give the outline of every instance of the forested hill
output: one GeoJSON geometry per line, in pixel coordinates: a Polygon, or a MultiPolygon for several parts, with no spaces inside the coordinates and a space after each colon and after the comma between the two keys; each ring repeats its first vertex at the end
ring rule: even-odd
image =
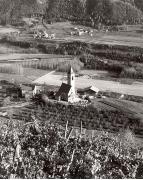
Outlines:
{"type": "Polygon", "coordinates": [[[91,22],[91,24],[100,23],[109,25],[116,24],[125,24],[123,23],[133,24],[140,23],[142,19],[143,13],[143,0],[0,0],[0,18],[1,22],[5,22],[8,23],[13,19],[18,19],[24,16],[29,16],[33,14],[34,13],[40,13],[42,12],[45,16],[46,19],[60,19],[62,18],[77,21],[82,21],[91,22]]]}
{"type": "Polygon", "coordinates": [[[41,4],[37,3],[37,1],[35,0],[0,0],[0,19],[1,23],[10,23],[12,19],[13,20],[18,20],[25,16],[28,16],[34,13],[39,13],[43,10],[43,6],[42,8],[41,4]]]}

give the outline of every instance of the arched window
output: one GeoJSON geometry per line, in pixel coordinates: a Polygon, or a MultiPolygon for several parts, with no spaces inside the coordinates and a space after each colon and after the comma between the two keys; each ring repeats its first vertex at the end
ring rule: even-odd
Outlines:
{"type": "Polygon", "coordinates": [[[72,80],[74,80],[74,79],[72,75],[72,80]]]}

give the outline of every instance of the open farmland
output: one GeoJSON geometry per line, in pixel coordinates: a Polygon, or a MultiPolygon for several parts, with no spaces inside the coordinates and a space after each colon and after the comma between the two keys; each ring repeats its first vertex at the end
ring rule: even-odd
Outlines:
{"type": "MultiPolygon", "coordinates": [[[[69,22],[60,22],[50,25],[46,25],[47,28],[43,27],[42,24],[36,27],[38,29],[43,29],[47,31],[49,33],[55,33],[56,35],[56,41],[62,41],[60,40],[67,41],[79,41],[88,43],[103,44],[118,45],[133,46],[142,47],[143,49],[143,37],[142,26],[129,26],[127,31],[115,32],[106,32],[98,31],[92,28],[91,28],[94,32],[93,31],[93,36],[91,37],[88,35],[76,36],[72,36],[70,35],[74,28],[85,28],[84,26],[76,25],[74,25],[69,22]]],[[[86,29],[88,29],[87,27],[86,29]]],[[[54,39],[53,41],[55,41],[54,39]]]]}
{"type": "MultiPolygon", "coordinates": [[[[33,32],[39,30],[43,30],[51,34],[51,33],[55,33],[56,35],[56,39],[54,40],[45,40],[47,39],[40,40],[34,39],[32,33],[28,33],[28,31],[22,31],[19,37],[17,37],[17,40],[21,41],[36,42],[44,42],[42,43],[48,42],[46,43],[53,42],[64,42],[79,41],[88,43],[99,44],[119,45],[126,46],[135,46],[143,48],[143,36],[142,25],[135,26],[129,26],[127,31],[111,32],[97,31],[96,29],[90,28],[86,28],[87,29],[92,29],[93,31],[93,35],[92,37],[87,34],[80,36],[71,36],[71,32],[72,32],[74,28],[81,28],[85,29],[85,28],[85,26],[77,25],[75,25],[69,22],[61,22],[55,23],[51,25],[47,24],[44,27],[43,24],[39,22],[39,24],[32,28],[29,28],[29,32],[33,32]]],[[[6,27],[1,27],[0,30],[1,28],[2,35],[10,33],[11,31],[15,31],[17,30],[21,31],[21,29],[14,29],[6,27]]]]}
{"type": "Polygon", "coordinates": [[[17,28],[10,26],[0,26],[0,36],[3,35],[4,35],[17,31],[17,28]]]}
{"type": "Polygon", "coordinates": [[[67,120],[69,121],[69,127],[73,126],[79,128],[80,128],[81,122],[82,120],[82,127],[87,130],[88,135],[91,135],[95,131],[107,130],[107,131],[116,133],[125,129],[129,126],[137,136],[138,137],[143,137],[142,128],[143,130],[143,123],[142,119],[143,117],[142,110],[143,112],[143,107],[141,104],[137,103],[132,103],[128,101],[118,101],[110,99],[105,100],[103,99],[98,99],[93,101],[92,104],[86,107],[71,105],[67,105],[63,103],[59,102],[55,102],[49,101],[42,109],[39,104],[38,106],[35,104],[28,105],[24,107],[18,108],[14,108],[12,118],[19,121],[26,120],[24,121],[29,122],[29,118],[31,115],[35,115],[41,122],[45,122],[45,121],[57,123],[62,126],[65,127],[67,120]],[[123,110],[123,105],[127,107],[123,110]]]}
{"type": "MultiPolygon", "coordinates": [[[[106,91],[117,92],[124,94],[134,95],[139,96],[143,96],[143,83],[139,82],[134,82],[134,83],[130,85],[126,84],[121,84],[120,82],[110,81],[101,80],[89,78],[89,76],[85,76],[87,75],[80,77],[76,77],[75,83],[77,88],[86,88],[84,87],[94,86],[98,88],[102,91],[106,91]]],[[[48,74],[41,77],[34,81],[33,82],[33,83],[42,84],[46,83],[48,85],[52,85],[59,86],[63,83],[61,82],[66,82],[67,76],[66,78],[66,74],[61,74],[55,73],[57,74],[52,73],[54,74],[48,74]]]]}
{"type": "Polygon", "coordinates": [[[32,60],[34,61],[36,59],[50,59],[54,58],[57,59],[55,58],[59,59],[57,58],[71,57],[69,56],[58,55],[50,54],[22,54],[15,53],[11,54],[0,54],[0,62],[13,61],[17,62],[24,61],[32,60]]]}
{"type": "Polygon", "coordinates": [[[15,81],[13,82],[21,83],[25,84],[23,83],[28,83],[28,84],[32,82],[32,79],[22,76],[14,74],[10,74],[12,75],[4,73],[0,73],[0,80],[6,80],[10,82],[15,81]]]}
{"type": "Polygon", "coordinates": [[[18,74],[14,73],[13,74],[7,73],[0,73],[0,80],[5,80],[10,81],[8,82],[14,81],[18,83],[29,84],[33,83],[31,82],[38,78],[42,75],[44,75],[52,71],[38,69],[30,68],[23,68],[23,72],[22,74],[18,74]]]}
{"type": "MultiPolygon", "coordinates": [[[[108,99],[101,100],[100,103],[102,103],[106,106],[108,106],[108,107],[117,109],[124,113],[129,117],[133,118],[134,117],[136,119],[140,119],[143,123],[143,104],[138,103],[124,100],[119,100],[111,98],[106,98],[108,99]]],[[[96,103],[96,100],[95,101],[96,103]]],[[[95,105],[96,107],[96,104],[95,105]]]]}
{"type": "MultiPolygon", "coordinates": [[[[84,42],[95,41],[95,45],[101,42],[104,44],[108,43],[108,41],[112,41],[110,42],[113,43],[117,40],[117,44],[123,43],[125,45],[124,43],[128,43],[129,46],[133,44],[134,46],[136,43],[140,46],[143,43],[141,31],[137,36],[134,35],[138,33],[136,32],[136,28],[141,30],[142,26],[139,26],[135,28],[135,26],[131,27],[130,27],[128,32],[107,32],[109,33],[102,32],[98,32],[94,31],[94,34],[92,38],[88,35],[83,36],[79,37],[75,36],[71,37],[70,33],[74,27],[79,27],[83,28],[83,26],[78,26],[74,25],[69,22],[63,22],[61,23],[55,23],[52,25],[46,25],[49,32],[58,34],[57,35],[55,40],[49,40],[51,41],[49,42],[54,44],[59,41],[65,42],[66,38],[69,41],[77,40],[78,39],[84,42]]],[[[135,82],[132,83],[132,85],[126,84],[122,84],[119,82],[110,81],[106,81],[98,79],[92,79],[87,76],[82,76],[84,77],[80,77],[76,78],[76,84],[78,88],[84,88],[85,86],[89,86],[93,85],[104,91],[109,90],[107,91],[119,92],[125,94],[143,96],[143,83],[135,82]]],[[[62,55],[58,55],[36,54],[4,54],[6,55],[2,54],[0,56],[0,62],[7,61],[15,61],[19,60],[20,61],[27,60],[27,63],[29,60],[40,59],[46,59],[55,58],[57,57],[62,59],[62,55]]],[[[36,81],[33,81],[40,84],[42,84],[45,82],[50,85],[60,86],[61,84],[64,80],[64,75],[50,75],[46,76],[45,73],[40,75],[44,75],[45,76],[40,78],[38,77],[33,74],[31,79],[36,81]],[[39,78],[36,80],[34,79],[39,78]]],[[[40,40],[36,40],[32,37],[31,36],[33,42],[44,43],[49,43],[48,39],[47,41],[40,40]]],[[[24,37],[23,38],[23,34],[17,38],[24,41],[28,40],[25,38],[29,35],[28,34],[24,37]]],[[[39,24],[39,28],[43,28],[43,26],[39,24]]]]}

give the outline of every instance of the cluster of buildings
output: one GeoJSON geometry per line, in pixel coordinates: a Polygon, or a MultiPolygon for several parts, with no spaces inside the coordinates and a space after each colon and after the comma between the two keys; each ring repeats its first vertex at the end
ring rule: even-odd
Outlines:
{"type": "Polygon", "coordinates": [[[34,87],[26,85],[20,84],[20,85],[13,82],[5,81],[7,80],[4,80],[0,81],[0,101],[2,101],[6,98],[9,97],[11,99],[17,100],[21,98],[30,97],[28,98],[32,97],[32,94],[34,87]]]}
{"type": "Polygon", "coordinates": [[[62,83],[59,89],[57,89],[54,91],[47,86],[45,85],[34,85],[36,84],[30,85],[25,85],[21,84],[21,85],[15,83],[11,83],[5,80],[0,82],[0,93],[1,97],[5,98],[8,97],[15,99],[26,98],[24,99],[29,98],[29,99],[35,96],[35,95],[42,94],[43,94],[50,98],[48,99],[53,99],[59,101],[63,101],[67,102],[74,103],[78,102],[82,100],[86,97],[91,98],[89,99],[96,98],[94,97],[98,94],[99,90],[98,88],[92,86],[84,89],[79,89],[77,90],[75,86],[75,74],[72,67],[70,67],[68,72],[67,75],[67,83],[62,83]]]}
{"type": "Polygon", "coordinates": [[[86,30],[82,28],[78,28],[76,27],[75,26],[74,31],[71,32],[72,37],[74,35],[80,36],[82,35],[89,34],[92,38],[93,34],[93,30],[86,30]]]}
{"type": "Polygon", "coordinates": [[[70,68],[67,75],[67,84],[63,83],[62,84],[58,92],[57,92],[55,97],[57,101],[63,100],[69,102],[76,102],[81,101],[81,97],[83,98],[88,96],[88,97],[92,99],[92,98],[96,98],[94,97],[99,93],[99,89],[95,87],[91,86],[92,87],[88,87],[84,89],[80,89],[76,90],[75,83],[75,74],[71,66],[70,68]]]}
{"type": "MultiPolygon", "coordinates": [[[[58,91],[54,92],[54,98],[58,101],[64,101],[72,103],[78,102],[82,100],[86,97],[90,98],[91,99],[95,98],[95,96],[99,93],[99,89],[93,86],[85,88],[86,89],[79,89],[77,90],[75,86],[75,74],[72,67],[70,67],[68,72],[67,73],[67,83],[62,83],[58,91]]],[[[35,87],[33,91],[33,96],[40,93],[45,92],[47,92],[43,89],[46,87],[42,86],[39,86],[35,85],[35,87]]]]}

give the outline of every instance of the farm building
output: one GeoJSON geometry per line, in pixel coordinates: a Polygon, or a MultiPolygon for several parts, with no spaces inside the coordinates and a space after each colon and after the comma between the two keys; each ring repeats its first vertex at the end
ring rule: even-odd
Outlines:
{"type": "Polygon", "coordinates": [[[13,86],[15,85],[7,87],[6,88],[6,95],[14,98],[22,98],[22,91],[20,87],[21,86],[13,86]]]}
{"type": "Polygon", "coordinates": [[[82,95],[93,96],[97,95],[99,91],[99,89],[93,86],[89,86],[91,87],[88,87],[84,89],[80,89],[79,88],[78,93],[82,95]]]}
{"type": "Polygon", "coordinates": [[[35,86],[33,90],[33,96],[34,96],[43,92],[45,88],[43,87],[45,86],[39,85],[35,85],[35,86]]]}
{"type": "Polygon", "coordinates": [[[25,85],[21,84],[23,85],[20,85],[22,93],[22,96],[26,96],[24,95],[28,94],[32,95],[34,87],[29,86],[25,85]]]}

